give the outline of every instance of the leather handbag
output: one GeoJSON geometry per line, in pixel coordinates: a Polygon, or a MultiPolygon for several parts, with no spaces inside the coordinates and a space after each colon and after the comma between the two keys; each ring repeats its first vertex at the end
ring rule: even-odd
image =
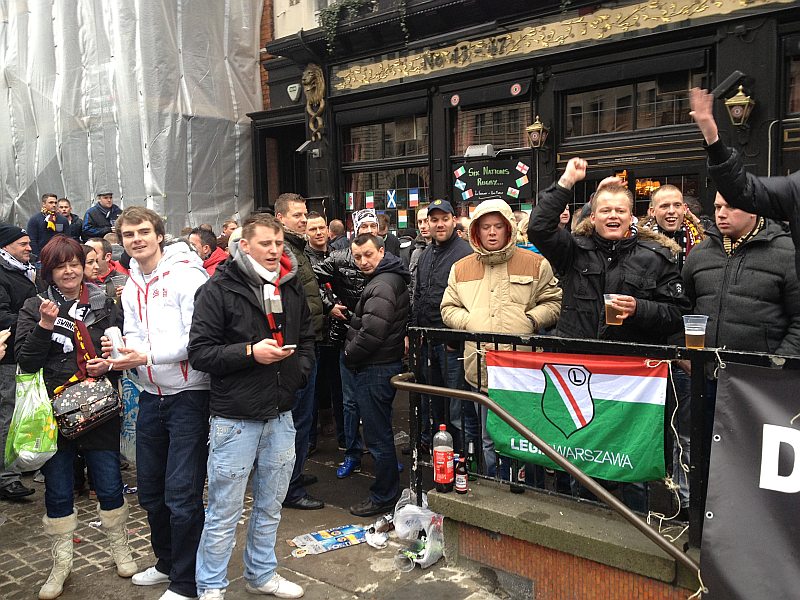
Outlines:
{"type": "Polygon", "coordinates": [[[53,397],[53,413],[59,429],[59,434],[69,439],[74,439],[112,419],[120,416],[122,407],[118,391],[106,377],[99,378],[87,378],[67,387],[53,397]]]}

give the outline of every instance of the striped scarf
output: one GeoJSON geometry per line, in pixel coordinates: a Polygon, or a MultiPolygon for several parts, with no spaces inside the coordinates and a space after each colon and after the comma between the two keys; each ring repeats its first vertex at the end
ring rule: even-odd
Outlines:
{"type": "Polygon", "coordinates": [[[54,232],[56,231],[56,216],[55,212],[51,212],[46,209],[42,209],[41,213],[45,216],[46,228],[54,232]]]}
{"type": "Polygon", "coordinates": [[[723,235],[723,245],[725,252],[730,257],[737,248],[757,235],[761,231],[765,228],[765,223],[764,218],[760,216],[754,228],[750,232],[735,240],[727,236],[723,235]]]}

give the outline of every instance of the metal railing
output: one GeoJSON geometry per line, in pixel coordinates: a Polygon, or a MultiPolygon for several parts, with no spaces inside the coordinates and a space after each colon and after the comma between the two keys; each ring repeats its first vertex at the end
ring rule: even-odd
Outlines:
{"type": "MultiPolygon", "coordinates": [[[[730,362],[764,367],[800,369],[800,358],[712,349],[691,349],[683,347],[625,343],[596,340],[584,340],[535,335],[523,336],[489,333],[477,333],[444,329],[409,328],[411,368],[414,373],[430,367],[419,363],[423,348],[427,346],[426,357],[431,355],[432,347],[441,344],[462,348],[465,341],[474,342],[478,345],[477,388],[481,390],[482,355],[479,351],[487,345],[502,344],[514,349],[576,354],[632,356],[655,360],[688,361],[691,366],[691,408],[689,485],[690,493],[689,516],[689,545],[699,548],[701,543],[710,449],[706,419],[706,364],[730,362]]],[[[412,484],[421,500],[422,476],[419,466],[422,419],[419,395],[425,394],[474,402],[486,407],[523,436],[586,489],[619,513],[667,553],[695,572],[697,564],[662,537],[611,493],[570,463],[500,406],[483,394],[463,389],[428,385],[412,381],[414,374],[408,373],[393,378],[392,383],[397,389],[408,391],[410,395],[410,432],[413,451],[412,484]]],[[[665,444],[666,460],[672,461],[671,444],[665,444]]],[[[461,443],[464,448],[464,427],[462,422],[461,443]]],[[[426,381],[435,381],[428,370],[426,381]]]]}

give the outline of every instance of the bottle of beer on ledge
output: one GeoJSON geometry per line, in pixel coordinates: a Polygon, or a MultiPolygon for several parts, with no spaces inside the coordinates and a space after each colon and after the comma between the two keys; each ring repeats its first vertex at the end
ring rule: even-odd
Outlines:
{"type": "Polygon", "coordinates": [[[468,491],[468,475],[465,458],[461,456],[455,471],[455,489],[458,494],[466,494],[468,491]]]}
{"type": "Polygon", "coordinates": [[[432,443],[433,449],[434,479],[436,491],[443,493],[447,493],[453,490],[454,476],[454,471],[453,456],[454,452],[452,436],[447,432],[445,424],[440,424],[438,432],[434,435],[432,443]]]}

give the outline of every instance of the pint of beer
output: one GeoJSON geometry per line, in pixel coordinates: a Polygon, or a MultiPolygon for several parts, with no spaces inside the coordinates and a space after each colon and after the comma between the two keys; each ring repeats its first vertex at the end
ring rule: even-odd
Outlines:
{"type": "Polygon", "coordinates": [[[605,316],[607,325],[611,325],[618,326],[623,324],[623,320],[621,318],[622,311],[614,307],[612,303],[617,294],[604,294],[605,316]]]}
{"type": "Polygon", "coordinates": [[[708,316],[703,315],[683,315],[685,335],[685,347],[690,348],[701,349],[705,347],[705,335],[708,316]]]}

